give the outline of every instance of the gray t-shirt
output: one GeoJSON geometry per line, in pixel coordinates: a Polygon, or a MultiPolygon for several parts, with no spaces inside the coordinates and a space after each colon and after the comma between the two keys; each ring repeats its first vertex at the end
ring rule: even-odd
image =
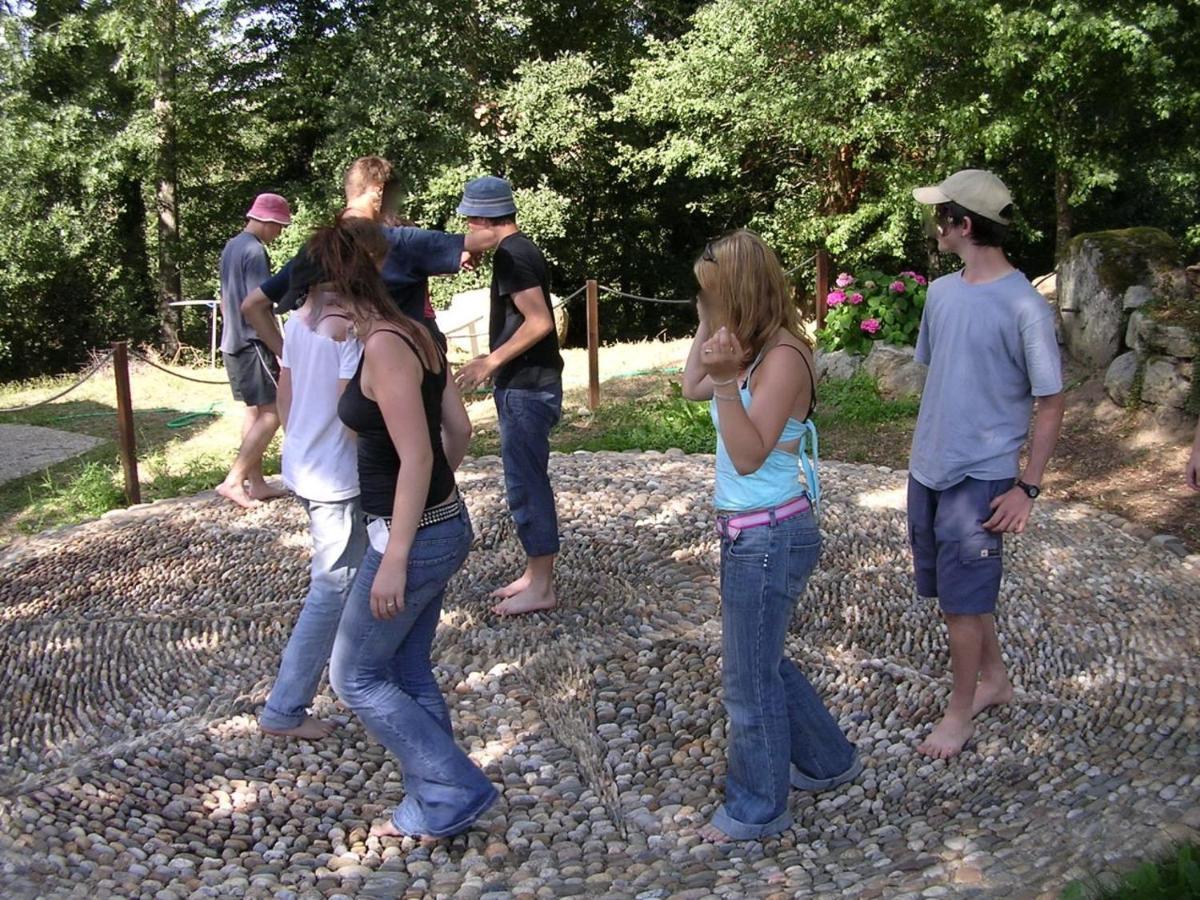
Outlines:
{"type": "Polygon", "coordinates": [[[916,348],[916,360],[929,366],[912,446],[910,473],[919,482],[932,490],[944,490],[969,477],[988,481],[1018,476],[1020,450],[1028,434],[1034,397],[1054,395],[1062,390],[1061,361],[1054,328],[1054,312],[1020,272],[1014,272],[985,284],[966,283],[958,272],[936,279],[929,288],[916,348]]]}
{"type": "Polygon", "coordinates": [[[246,296],[270,276],[269,262],[265,248],[259,239],[248,231],[244,230],[227,242],[220,257],[220,289],[223,323],[221,349],[224,353],[234,354],[248,346],[251,340],[257,339],[256,331],[242,316],[240,306],[246,296]]]}

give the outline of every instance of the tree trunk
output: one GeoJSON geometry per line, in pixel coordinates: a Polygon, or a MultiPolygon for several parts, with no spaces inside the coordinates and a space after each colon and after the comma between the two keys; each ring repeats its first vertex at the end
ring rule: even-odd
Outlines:
{"type": "Polygon", "coordinates": [[[1060,259],[1064,256],[1073,233],[1073,210],[1070,203],[1071,185],[1070,175],[1060,162],[1056,165],[1055,176],[1055,201],[1056,221],[1055,244],[1055,258],[1060,259]]]}
{"type": "Polygon", "coordinates": [[[182,299],[180,261],[177,143],[174,101],[176,92],[176,19],[178,12],[178,0],[156,0],[158,47],[154,108],[156,125],[156,202],[158,245],[158,304],[161,342],[165,351],[173,354],[179,345],[179,309],[168,304],[182,299]]]}

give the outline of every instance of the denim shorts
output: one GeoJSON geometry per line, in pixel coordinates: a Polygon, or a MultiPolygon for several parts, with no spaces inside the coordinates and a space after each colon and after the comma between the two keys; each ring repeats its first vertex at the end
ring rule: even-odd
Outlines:
{"type": "Polygon", "coordinates": [[[233,354],[223,353],[224,362],[234,399],[249,406],[259,406],[275,404],[277,384],[280,372],[277,357],[260,341],[252,339],[247,346],[233,354]]]}
{"type": "Polygon", "coordinates": [[[980,480],[969,477],[947,489],[939,491],[928,488],[910,476],[908,482],[908,524],[917,591],[922,597],[937,597],[942,612],[953,615],[977,615],[994,613],[1001,583],[1003,558],[1003,539],[1001,534],[987,531],[981,525],[992,516],[991,500],[1012,488],[1015,479],[980,480]]]}

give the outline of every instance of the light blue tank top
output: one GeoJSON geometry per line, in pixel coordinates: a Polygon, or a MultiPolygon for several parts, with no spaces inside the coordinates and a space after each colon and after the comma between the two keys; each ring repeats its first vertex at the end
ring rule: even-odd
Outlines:
{"type": "MultiPolygon", "coordinates": [[[[774,447],[758,470],[746,475],[739,475],[729,455],[720,432],[718,401],[714,398],[710,403],[710,414],[717,432],[716,469],[714,506],[717,510],[737,512],[775,508],[797,498],[807,492],[814,505],[819,500],[820,489],[817,471],[818,444],[816,429],[810,419],[803,421],[788,417],[777,443],[798,441],[797,450],[793,452],[774,447]]],[[[751,403],[750,378],[763,357],[761,353],[751,366],[739,392],[743,407],[748,409],[751,403]]]]}

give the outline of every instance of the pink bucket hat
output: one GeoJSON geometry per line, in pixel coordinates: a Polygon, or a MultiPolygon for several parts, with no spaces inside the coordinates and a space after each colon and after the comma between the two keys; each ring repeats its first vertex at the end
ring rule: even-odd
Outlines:
{"type": "Polygon", "coordinates": [[[272,193],[258,194],[245,217],[266,222],[271,222],[286,226],[291,223],[291,213],[289,203],[283,196],[272,193]]]}

